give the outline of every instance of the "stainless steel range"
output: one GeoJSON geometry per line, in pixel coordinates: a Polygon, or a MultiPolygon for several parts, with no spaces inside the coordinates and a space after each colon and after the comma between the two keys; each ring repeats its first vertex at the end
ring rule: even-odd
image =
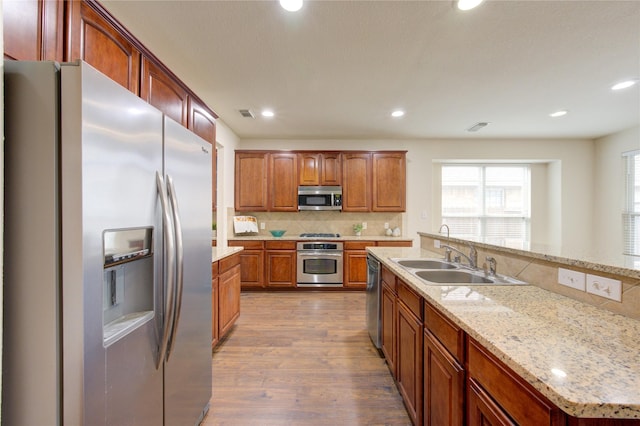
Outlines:
{"type": "MultiPolygon", "coordinates": [[[[297,287],[342,287],[343,283],[343,243],[330,241],[297,242],[297,287]]],[[[338,236],[337,234],[322,234],[322,236],[315,234],[307,237],[308,234],[302,234],[301,237],[306,238],[334,238],[338,236]]]]}

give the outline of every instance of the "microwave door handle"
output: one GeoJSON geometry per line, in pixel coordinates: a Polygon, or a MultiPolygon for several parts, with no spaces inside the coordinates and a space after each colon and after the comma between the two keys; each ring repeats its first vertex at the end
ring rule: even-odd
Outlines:
{"type": "Polygon", "coordinates": [[[160,174],[156,171],[156,181],[162,209],[164,246],[164,254],[166,258],[165,273],[162,282],[162,289],[165,295],[165,300],[163,318],[163,324],[156,368],[159,369],[165,359],[173,316],[174,305],[175,277],[174,267],[175,263],[175,246],[173,229],[167,198],[167,192],[164,180],[160,174]]]}
{"type": "Polygon", "coordinates": [[[169,202],[173,216],[174,229],[175,235],[176,257],[176,279],[174,307],[174,311],[171,330],[171,334],[168,343],[166,358],[168,362],[175,342],[179,321],[181,314],[182,300],[184,284],[184,251],[182,229],[175,188],[173,181],[171,176],[167,175],[166,179],[169,202]]]}

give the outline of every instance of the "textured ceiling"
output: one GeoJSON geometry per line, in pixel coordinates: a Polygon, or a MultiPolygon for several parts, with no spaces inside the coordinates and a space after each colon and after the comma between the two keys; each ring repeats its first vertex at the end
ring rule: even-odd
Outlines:
{"type": "Polygon", "coordinates": [[[300,13],[285,12],[275,1],[104,1],[100,2],[217,113],[240,138],[338,138],[342,139],[383,138],[533,138],[560,137],[595,138],[637,125],[640,120],[640,86],[614,93],[609,86],[625,78],[640,78],[640,1],[488,1],[471,12],[456,11],[452,1],[306,1],[300,13]],[[475,134],[464,130],[481,120],[491,124],[475,134]],[[388,115],[395,107],[407,110],[406,116],[395,120],[388,115]],[[259,116],[260,109],[270,107],[277,115],[269,120],[259,116]],[[242,118],[237,110],[249,108],[257,114],[255,119],[242,118]],[[547,115],[559,109],[569,109],[567,117],[552,119],[547,115]]]}

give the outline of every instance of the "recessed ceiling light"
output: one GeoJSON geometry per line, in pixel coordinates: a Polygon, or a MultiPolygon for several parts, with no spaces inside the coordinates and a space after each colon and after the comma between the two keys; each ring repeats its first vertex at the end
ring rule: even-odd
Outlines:
{"type": "Polygon", "coordinates": [[[639,79],[631,79],[633,80],[629,80],[618,83],[611,87],[611,90],[618,91],[616,90],[621,90],[633,86],[638,83],[639,79]]]}
{"type": "Polygon", "coordinates": [[[476,7],[481,4],[484,0],[457,0],[457,5],[458,9],[463,11],[470,10],[476,7]]]}
{"type": "Polygon", "coordinates": [[[394,110],[391,114],[392,117],[397,118],[401,117],[405,115],[405,112],[402,110],[394,110]]]}
{"type": "Polygon", "coordinates": [[[275,113],[271,110],[263,110],[261,113],[262,116],[265,117],[269,118],[274,117],[275,113]]]}
{"type": "Polygon", "coordinates": [[[303,5],[303,0],[280,0],[279,2],[282,8],[286,10],[291,12],[295,12],[301,9],[303,5]]]}
{"type": "Polygon", "coordinates": [[[549,116],[555,118],[563,116],[567,114],[569,112],[566,110],[560,110],[553,113],[549,114],[549,116]]]}

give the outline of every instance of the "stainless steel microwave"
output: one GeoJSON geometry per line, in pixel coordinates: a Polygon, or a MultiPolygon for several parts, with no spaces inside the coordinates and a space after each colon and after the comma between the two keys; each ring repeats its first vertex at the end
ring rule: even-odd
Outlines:
{"type": "Polygon", "coordinates": [[[342,210],[342,186],[298,186],[298,210],[342,210]]]}

